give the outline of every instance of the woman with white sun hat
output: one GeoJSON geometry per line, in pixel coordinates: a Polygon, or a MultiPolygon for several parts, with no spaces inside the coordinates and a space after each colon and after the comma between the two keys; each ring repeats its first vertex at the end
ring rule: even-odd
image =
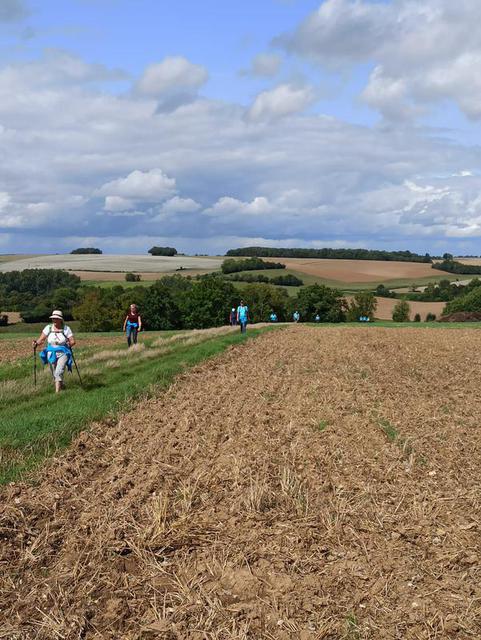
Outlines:
{"type": "Polygon", "coordinates": [[[46,340],[47,344],[40,354],[41,361],[45,364],[49,364],[51,369],[55,385],[55,389],[56,393],[60,392],[64,387],[63,379],[66,367],[70,372],[72,369],[73,356],[71,348],[75,345],[75,339],[72,331],[69,326],[64,324],[63,314],[61,310],[54,310],[50,318],[53,322],[45,326],[38,339],[33,341],[34,348],[43,344],[46,340]]]}

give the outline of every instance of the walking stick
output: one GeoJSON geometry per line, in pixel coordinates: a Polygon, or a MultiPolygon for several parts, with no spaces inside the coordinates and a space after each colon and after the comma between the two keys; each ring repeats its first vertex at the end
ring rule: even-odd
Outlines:
{"type": "Polygon", "coordinates": [[[78,375],[81,387],[83,388],[83,384],[80,373],[77,363],[75,359],[74,353],[72,347],[70,347],[71,352],[72,354],[72,358],[78,375]]]}
{"type": "Polygon", "coordinates": [[[36,351],[36,343],[34,347],[33,346],[33,351],[34,379],[34,385],[36,388],[37,380],[37,370],[36,351]]]}

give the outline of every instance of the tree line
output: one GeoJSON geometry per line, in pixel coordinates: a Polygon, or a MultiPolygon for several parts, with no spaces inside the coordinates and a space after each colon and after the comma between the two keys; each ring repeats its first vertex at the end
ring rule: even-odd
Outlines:
{"type": "Polygon", "coordinates": [[[398,251],[371,250],[359,248],[338,248],[340,249],[326,248],[317,249],[309,248],[284,248],[262,247],[251,246],[241,248],[231,249],[226,252],[226,256],[265,257],[306,258],[339,259],[366,260],[389,261],[402,261],[428,263],[432,263],[432,258],[428,253],[421,255],[408,250],[398,251]]]}
{"type": "Polygon", "coordinates": [[[240,260],[229,259],[224,260],[221,267],[222,273],[227,274],[245,271],[262,270],[285,269],[287,265],[279,263],[269,261],[267,262],[259,258],[254,257],[240,260]]]}
{"type": "Polygon", "coordinates": [[[441,262],[432,264],[432,268],[435,269],[445,271],[451,273],[463,275],[481,275],[481,265],[474,265],[464,264],[453,259],[445,259],[441,262]]]}

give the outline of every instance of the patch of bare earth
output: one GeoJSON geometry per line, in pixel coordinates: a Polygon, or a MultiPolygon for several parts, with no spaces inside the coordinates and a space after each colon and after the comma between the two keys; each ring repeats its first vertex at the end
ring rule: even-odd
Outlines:
{"type": "Polygon", "coordinates": [[[336,280],[346,283],[377,282],[408,278],[435,277],[440,275],[432,269],[431,264],[423,263],[365,260],[308,259],[292,258],[280,259],[288,268],[311,275],[331,280],[336,280]]]}
{"type": "Polygon", "coordinates": [[[147,401],[113,425],[102,424],[79,436],[71,448],[44,469],[36,486],[17,484],[3,488],[0,511],[0,636],[15,639],[241,639],[420,639],[481,637],[480,534],[481,437],[479,431],[481,334],[473,331],[437,331],[358,328],[311,328],[298,326],[267,334],[187,373],[157,399],[147,401]]]}
{"type": "MultiPolygon", "coordinates": [[[[424,321],[428,313],[434,314],[438,318],[440,317],[444,308],[446,303],[442,302],[431,302],[409,301],[408,302],[410,309],[410,319],[413,320],[415,315],[419,314],[422,320],[424,321]]],[[[400,301],[396,299],[377,297],[377,306],[375,316],[380,319],[386,319],[391,320],[395,305],[400,301]]]]}

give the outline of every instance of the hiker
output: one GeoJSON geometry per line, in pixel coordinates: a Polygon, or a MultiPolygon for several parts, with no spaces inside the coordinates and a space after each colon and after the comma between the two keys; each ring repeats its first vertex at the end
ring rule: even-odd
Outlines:
{"type": "Polygon", "coordinates": [[[300,318],[300,313],[296,310],[293,314],[293,319],[295,323],[299,322],[300,318]]]}
{"type": "Polygon", "coordinates": [[[316,314],[315,318],[315,322],[318,323],[320,322],[320,318],[319,314],[316,314]]]}
{"type": "Polygon", "coordinates": [[[47,346],[43,349],[39,355],[44,365],[48,363],[51,369],[55,385],[55,392],[58,393],[65,388],[63,380],[66,367],[71,373],[72,369],[73,355],[71,349],[75,344],[73,333],[69,326],[65,325],[62,312],[61,310],[54,310],[50,317],[52,323],[45,326],[37,340],[33,340],[33,347],[35,348],[47,341],[47,346]]]}
{"type": "Polygon", "coordinates": [[[237,315],[236,317],[237,321],[240,325],[241,333],[246,333],[246,329],[247,323],[249,319],[248,314],[248,308],[245,304],[243,300],[241,300],[239,305],[237,309],[237,315]]]}
{"type": "Polygon", "coordinates": [[[237,324],[236,308],[232,308],[230,314],[230,316],[229,321],[231,326],[236,326],[237,324]]]}
{"type": "Polygon", "coordinates": [[[137,340],[138,332],[141,331],[142,325],[142,321],[136,304],[131,304],[127,315],[124,321],[123,331],[126,331],[128,347],[129,347],[133,344],[137,344],[137,340]]]}
{"type": "Polygon", "coordinates": [[[276,323],[278,320],[277,314],[274,312],[273,311],[270,315],[270,321],[274,323],[276,323]]]}

